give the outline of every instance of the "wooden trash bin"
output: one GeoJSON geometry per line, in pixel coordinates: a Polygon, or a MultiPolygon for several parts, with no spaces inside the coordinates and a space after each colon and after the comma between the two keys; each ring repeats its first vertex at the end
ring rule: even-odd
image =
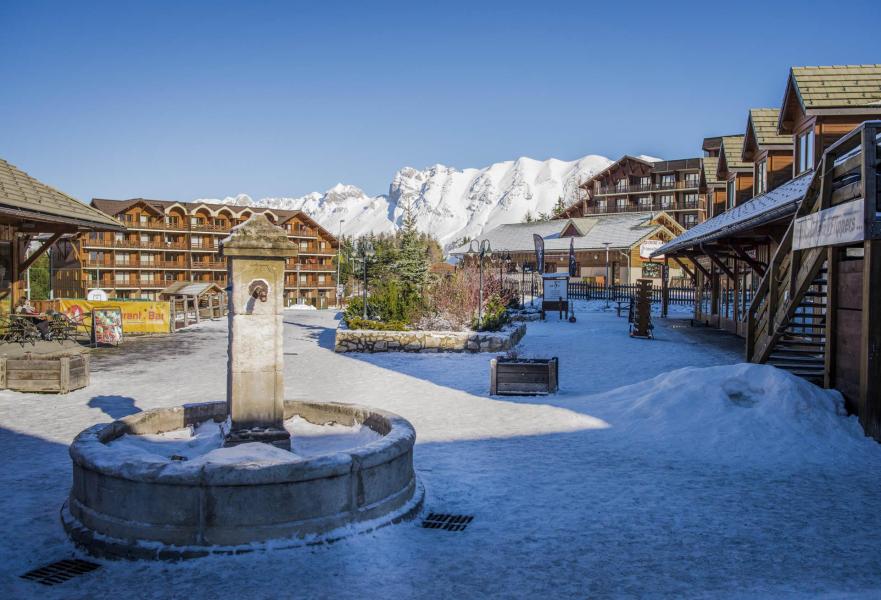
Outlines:
{"type": "Polygon", "coordinates": [[[491,360],[490,387],[490,395],[544,395],[556,393],[559,385],[558,368],[558,357],[547,359],[523,359],[498,357],[491,360]]]}

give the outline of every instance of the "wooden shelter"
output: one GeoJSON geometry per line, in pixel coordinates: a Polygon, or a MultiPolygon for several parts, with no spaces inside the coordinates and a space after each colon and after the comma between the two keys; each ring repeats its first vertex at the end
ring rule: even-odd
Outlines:
{"type": "Polygon", "coordinates": [[[0,312],[10,311],[21,301],[25,288],[23,278],[28,268],[51,247],[63,238],[91,231],[124,231],[125,227],[117,220],[37,180],[4,160],[0,159],[0,312]],[[34,240],[40,242],[39,247],[28,255],[28,249],[34,240]]]}
{"type": "Polygon", "coordinates": [[[227,314],[227,294],[225,290],[213,282],[197,281],[176,281],[164,289],[159,294],[160,299],[169,301],[171,305],[171,323],[174,330],[199,322],[203,319],[219,318],[227,314]]]}

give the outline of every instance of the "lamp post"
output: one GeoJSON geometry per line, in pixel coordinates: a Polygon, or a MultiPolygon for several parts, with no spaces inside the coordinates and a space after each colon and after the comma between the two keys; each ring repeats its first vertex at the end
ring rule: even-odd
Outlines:
{"type": "Polygon", "coordinates": [[[483,289],[483,260],[486,255],[492,253],[490,242],[486,239],[479,241],[475,239],[470,241],[468,255],[477,257],[479,269],[479,292],[478,315],[478,329],[480,328],[482,321],[483,289]]]}
{"type": "Polygon", "coordinates": [[[360,250],[361,258],[363,262],[363,287],[362,291],[363,305],[363,316],[364,320],[368,320],[367,301],[367,289],[368,267],[368,259],[374,255],[375,251],[373,245],[369,240],[365,240],[361,246],[360,250]]]}
{"type": "Polygon", "coordinates": [[[606,264],[605,271],[606,303],[605,308],[609,308],[609,290],[611,289],[610,285],[609,276],[610,275],[609,268],[609,252],[610,242],[602,242],[606,250],[606,264]]]}
{"type": "Polygon", "coordinates": [[[339,223],[339,234],[337,240],[338,248],[336,282],[336,288],[337,306],[341,306],[342,295],[342,291],[340,287],[341,267],[341,254],[342,226],[346,219],[341,219],[339,223]]]}

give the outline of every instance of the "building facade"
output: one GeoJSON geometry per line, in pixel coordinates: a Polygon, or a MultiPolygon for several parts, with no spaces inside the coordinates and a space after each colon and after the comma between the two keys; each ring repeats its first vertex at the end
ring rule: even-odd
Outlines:
{"type": "Polygon", "coordinates": [[[303,212],[201,203],[188,203],[137,198],[128,200],[93,199],[91,206],[123,223],[127,230],[114,232],[92,232],[57,245],[52,254],[52,284],[56,297],[83,297],[91,289],[104,289],[111,297],[157,299],[160,291],[175,281],[196,281],[213,282],[224,288],[227,284],[226,260],[219,255],[219,242],[228,235],[231,228],[246,221],[252,214],[259,212],[284,229],[299,248],[299,257],[287,259],[285,270],[285,304],[303,303],[323,307],[335,303],[337,239],[303,212]]]}
{"type": "Polygon", "coordinates": [[[673,217],[685,229],[692,227],[706,219],[706,202],[705,189],[702,184],[703,159],[698,158],[658,161],[651,161],[631,156],[624,156],[580,186],[581,198],[563,213],[564,218],[635,212],[664,212],[673,217]]]}

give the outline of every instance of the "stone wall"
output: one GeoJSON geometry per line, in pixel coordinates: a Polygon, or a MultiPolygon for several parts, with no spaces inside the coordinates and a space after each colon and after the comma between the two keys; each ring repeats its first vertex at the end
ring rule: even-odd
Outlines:
{"type": "Polygon", "coordinates": [[[336,352],[433,352],[500,352],[509,350],[517,344],[526,332],[526,325],[521,323],[509,325],[500,332],[484,332],[466,331],[462,332],[440,331],[397,331],[349,330],[341,323],[336,332],[335,347],[336,352]]]}

